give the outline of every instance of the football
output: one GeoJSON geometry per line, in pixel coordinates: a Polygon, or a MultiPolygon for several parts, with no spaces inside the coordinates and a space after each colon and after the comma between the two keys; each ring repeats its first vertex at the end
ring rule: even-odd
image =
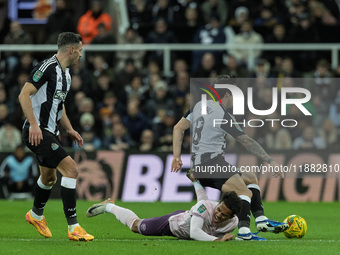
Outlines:
{"type": "Polygon", "coordinates": [[[289,227],[286,231],[283,232],[286,237],[289,238],[301,238],[306,234],[307,230],[307,224],[305,220],[301,217],[298,215],[290,215],[282,222],[287,223],[288,223],[289,227]]]}

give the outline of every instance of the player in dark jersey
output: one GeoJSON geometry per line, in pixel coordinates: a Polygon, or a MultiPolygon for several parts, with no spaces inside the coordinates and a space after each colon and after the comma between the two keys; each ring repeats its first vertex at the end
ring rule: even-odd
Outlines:
{"type": "Polygon", "coordinates": [[[76,181],[78,174],[78,169],[76,163],[67,153],[61,145],[57,136],[59,132],[57,128],[59,121],[66,130],[68,134],[80,148],[83,144],[83,140],[77,131],[74,130],[66,114],[64,103],[71,84],[71,78],[68,67],[77,63],[82,54],[82,39],[80,35],[70,32],[65,32],[58,35],[58,51],[54,56],[36,65],[32,71],[19,96],[19,100],[24,113],[27,118],[23,127],[23,139],[27,147],[36,155],[40,168],[40,176],[37,182],[33,207],[25,216],[26,220],[36,228],[39,233],[47,238],[52,236],[44,216],[43,215],[44,207],[48,200],[53,186],[56,182],[57,178],[56,169],[62,174],[61,185],[61,196],[63,203],[64,211],[68,226],[68,236],[70,240],[81,241],[90,241],[95,238],[86,232],[79,224],[77,220],[76,207],[76,181]]]}
{"type": "MultiPolygon", "coordinates": [[[[198,102],[191,111],[188,111],[182,119],[175,125],[173,135],[173,152],[174,156],[171,167],[171,172],[178,172],[181,168],[182,164],[181,157],[181,148],[184,131],[192,126],[192,163],[194,169],[217,165],[231,170],[214,178],[198,178],[202,185],[218,189],[223,192],[234,191],[238,194],[242,201],[242,209],[239,215],[239,232],[235,239],[240,240],[267,240],[250,232],[250,210],[256,221],[256,226],[259,231],[267,231],[277,233],[282,232],[288,228],[287,224],[270,220],[265,216],[261,200],[260,191],[257,178],[254,173],[240,173],[236,168],[232,168],[230,164],[224,159],[224,146],[226,142],[226,137],[232,136],[250,152],[260,159],[274,167],[278,165],[263,149],[258,143],[244,133],[242,129],[237,125],[228,125],[216,124],[212,129],[214,120],[218,119],[222,119],[235,122],[235,117],[226,110],[233,106],[233,98],[231,92],[227,89],[215,89],[221,98],[222,104],[215,104],[212,100],[208,100],[206,104],[208,114],[201,114],[202,102],[198,102]]],[[[229,77],[222,76],[215,80],[213,84],[233,84],[229,77]]],[[[278,177],[282,174],[277,172],[274,176],[278,177]]]]}

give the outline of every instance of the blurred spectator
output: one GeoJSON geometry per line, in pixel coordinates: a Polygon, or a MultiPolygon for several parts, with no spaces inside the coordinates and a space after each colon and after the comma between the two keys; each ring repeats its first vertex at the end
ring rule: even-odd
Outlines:
{"type": "Polygon", "coordinates": [[[329,109],[329,117],[333,122],[336,126],[339,131],[340,131],[340,90],[338,90],[336,94],[336,97],[334,101],[331,105],[329,109]]]}
{"type": "Polygon", "coordinates": [[[122,122],[123,124],[127,129],[133,141],[137,144],[140,142],[140,138],[142,131],[149,128],[149,125],[147,117],[139,110],[139,101],[135,99],[136,100],[132,100],[128,103],[127,110],[127,114],[122,117],[122,122]]]}
{"type": "Polygon", "coordinates": [[[57,43],[57,38],[59,33],[68,31],[69,32],[76,32],[76,28],[74,19],[72,13],[66,7],[66,0],[56,0],[55,5],[56,9],[54,13],[51,14],[48,18],[48,20],[45,27],[45,34],[46,40],[44,41],[48,44],[55,44],[56,41],[57,43]]]}
{"type": "Polygon", "coordinates": [[[331,101],[335,98],[336,92],[336,85],[334,84],[335,80],[332,79],[332,75],[328,61],[324,59],[322,59],[317,62],[313,76],[314,80],[313,78],[312,93],[315,95],[320,95],[324,104],[330,105],[331,101]]]}
{"type": "Polygon", "coordinates": [[[92,62],[93,66],[93,70],[90,74],[91,83],[90,85],[90,89],[92,92],[96,90],[97,89],[96,84],[97,84],[97,80],[102,73],[106,72],[106,73],[108,76],[110,81],[113,81],[115,77],[115,73],[113,69],[111,68],[109,68],[108,64],[105,60],[101,55],[97,55],[93,57],[92,62]]]}
{"type": "MultiPolygon", "coordinates": [[[[253,30],[252,24],[250,21],[246,21],[242,23],[240,33],[236,35],[232,43],[233,45],[252,44],[263,44],[263,40],[262,36],[253,30]]],[[[238,50],[234,49],[229,51],[229,54],[235,57],[238,63],[242,66],[247,66],[249,56],[248,54],[248,50],[242,50],[238,49],[238,50]]],[[[254,50],[254,54],[253,55],[255,59],[250,59],[250,61],[256,62],[256,59],[260,57],[262,51],[260,50],[254,50]]]]}
{"type": "Polygon", "coordinates": [[[9,96],[7,96],[7,93],[5,89],[4,88],[0,88],[0,105],[3,104],[5,104],[6,105],[10,115],[13,114],[13,113],[15,109],[15,104],[12,100],[11,101],[9,96]]]}
{"type": "Polygon", "coordinates": [[[267,78],[272,77],[271,72],[271,67],[269,62],[265,59],[261,58],[262,59],[258,59],[258,60],[255,67],[253,72],[251,76],[252,78],[259,77],[265,77],[267,78]]]}
{"type": "Polygon", "coordinates": [[[27,80],[29,76],[29,74],[24,71],[23,71],[18,74],[17,79],[12,85],[9,89],[8,95],[9,99],[12,103],[13,107],[14,107],[13,112],[10,116],[10,122],[14,124],[17,129],[21,130],[25,119],[22,109],[19,102],[18,97],[20,93],[22,88],[27,80]]]}
{"type": "Polygon", "coordinates": [[[124,67],[121,71],[118,72],[117,77],[117,86],[118,86],[123,90],[126,85],[130,84],[131,80],[136,76],[140,74],[138,70],[135,65],[134,61],[132,58],[128,58],[125,62],[124,67]]]}
{"type": "Polygon", "coordinates": [[[228,6],[226,1],[222,0],[206,0],[202,3],[201,8],[204,18],[205,22],[207,23],[210,21],[210,17],[215,16],[219,16],[220,18],[220,25],[222,26],[226,25],[226,21],[228,20],[228,6]]]}
{"type": "MultiPolygon", "coordinates": [[[[102,143],[99,137],[98,137],[93,129],[89,129],[91,130],[82,130],[80,133],[83,139],[83,145],[81,149],[83,149],[86,151],[91,152],[97,150],[98,150],[102,147],[102,143]]],[[[80,149],[77,145],[73,144],[73,149],[78,150],[80,149]]]]}
{"type": "MultiPolygon", "coordinates": [[[[173,31],[168,28],[168,24],[165,19],[161,18],[159,18],[155,23],[154,28],[147,36],[145,40],[145,43],[157,44],[168,43],[177,43],[178,41],[173,31]]],[[[163,51],[159,50],[161,51],[152,51],[148,52],[147,56],[147,60],[155,60],[160,63],[162,62],[163,58],[163,51]]]]}
{"type": "Polygon", "coordinates": [[[9,121],[9,115],[8,108],[6,104],[0,104],[0,127],[1,127],[6,123],[9,121]]]}
{"type": "Polygon", "coordinates": [[[155,139],[157,142],[156,147],[161,151],[166,151],[168,152],[172,151],[173,131],[173,127],[175,124],[176,119],[175,118],[175,112],[171,110],[166,110],[164,118],[162,118],[161,122],[155,127],[157,127],[155,131],[155,139]]]}
{"type": "Polygon", "coordinates": [[[130,0],[132,1],[128,1],[128,11],[131,23],[133,28],[137,30],[140,35],[144,38],[145,38],[152,28],[152,17],[151,12],[152,6],[152,2],[143,0],[130,0]]]}
{"type": "Polygon", "coordinates": [[[226,59],[226,64],[222,69],[220,72],[220,74],[224,74],[233,76],[239,78],[245,78],[249,77],[249,73],[246,68],[239,66],[239,65],[235,57],[231,55],[228,55],[226,59]]]}
{"type": "Polygon", "coordinates": [[[125,89],[128,101],[133,98],[136,98],[141,99],[142,96],[145,91],[145,88],[142,82],[142,79],[139,75],[135,76],[127,86],[125,86],[125,89]]]}
{"type": "Polygon", "coordinates": [[[277,130],[274,141],[273,148],[275,150],[291,150],[292,148],[292,138],[287,128],[279,128],[281,129],[277,130]]]}
{"type": "Polygon", "coordinates": [[[17,63],[16,64],[10,72],[8,72],[7,79],[6,78],[9,87],[12,87],[14,83],[16,83],[19,73],[23,72],[30,73],[33,67],[37,62],[32,56],[30,52],[24,52],[19,55],[19,62],[17,63]]]}
{"type": "MultiPolygon", "coordinates": [[[[83,146],[82,148],[86,151],[92,151],[97,150],[101,148],[101,141],[98,137],[94,131],[95,118],[94,118],[93,114],[89,113],[83,113],[80,118],[80,123],[81,131],[80,133],[83,139],[83,146]]],[[[77,144],[73,143],[73,149],[80,149],[77,144]]]]}
{"type": "Polygon", "coordinates": [[[75,95],[79,92],[80,92],[84,93],[84,97],[85,97],[84,89],[81,77],[77,74],[73,74],[71,80],[71,85],[70,89],[66,98],[65,104],[67,105],[68,113],[68,115],[72,115],[71,116],[77,113],[78,111],[78,103],[75,103],[75,95]]]}
{"type": "MultiPolygon", "coordinates": [[[[212,16],[207,24],[199,29],[196,33],[194,37],[193,43],[206,44],[217,44],[226,42],[226,37],[222,26],[220,26],[220,18],[217,16],[212,16]]],[[[194,74],[196,73],[202,60],[203,55],[208,52],[213,54],[216,65],[220,65],[222,61],[222,51],[202,51],[195,50],[192,54],[192,64],[191,73],[194,74]]]]}
{"type": "Polygon", "coordinates": [[[152,12],[152,21],[155,22],[161,18],[165,20],[167,24],[172,24],[174,20],[174,16],[173,9],[171,5],[170,0],[156,0],[155,4],[153,5],[152,12]]]}
{"type": "Polygon", "coordinates": [[[174,109],[175,107],[175,103],[173,99],[168,92],[168,87],[165,81],[158,81],[155,85],[154,90],[155,94],[154,97],[150,98],[146,103],[144,110],[149,120],[152,120],[156,115],[158,109],[174,109]]]}
{"type": "MultiPolygon", "coordinates": [[[[114,44],[117,42],[116,41],[113,34],[110,30],[107,30],[104,23],[100,23],[97,28],[98,32],[98,33],[94,38],[91,43],[92,44],[94,45],[99,44],[114,44]]],[[[97,55],[101,55],[105,61],[110,65],[108,66],[113,66],[114,64],[114,60],[115,52],[109,51],[107,52],[96,52],[97,55]]]]}
{"type": "Polygon", "coordinates": [[[185,19],[181,22],[174,24],[174,31],[180,43],[192,43],[194,38],[194,36],[199,27],[203,24],[201,20],[199,20],[199,18],[198,9],[189,7],[190,8],[186,8],[184,18],[185,19]]]}
{"type": "Polygon", "coordinates": [[[235,34],[241,33],[240,32],[240,30],[242,23],[248,20],[249,20],[250,16],[249,15],[249,10],[247,7],[243,6],[238,6],[240,7],[236,8],[232,18],[230,20],[228,24],[228,25],[232,27],[235,34]]]}
{"type": "Polygon", "coordinates": [[[172,87],[170,90],[171,93],[174,97],[174,99],[176,107],[176,113],[182,116],[181,111],[185,104],[186,99],[186,95],[190,92],[190,77],[188,72],[186,71],[179,71],[177,75],[176,82],[172,87]]]}
{"type": "Polygon", "coordinates": [[[301,74],[295,70],[293,61],[291,58],[287,57],[281,60],[280,68],[278,69],[274,75],[275,76],[280,79],[278,81],[278,89],[281,89],[282,85],[279,81],[281,82],[284,80],[279,78],[282,78],[289,77],[293,78],[297,78],[301,77],[301,74]]]}
{"type": "Polygon", "coordinates": [[[102,130],[100,134],[102,141],[104,141],[111,135],[112,123],[112,117],[113,115],[111,111],[108,107],[102,107],[99,111],[99,115],[102,125],[102,130]]]}
{"type": "Polygon", "coordinates": [[[331,13],[325,5],[320,1],[310,0],[309,2],[309,6],[311,10],[311,14],[313,19],[314,19],[314,23],[326,26],[333,26],[337,24],[337,20],[331,13]]]}
{"type": "Polygon", "coordinates": [[[325,149],[326,147],[326,143],[324,139],[317,134],[312,126],[306,126],[302,131],[302,136],[296,138],[293,142],[293,149],[297,150],[304,149],[325,149]]]}
{"type": "Polygon", "coordinates": [[[215,56],[215,55],[209,52],[206,52],[202,57],[200,65],[197,70],[193,75],[193,77],[198,77],[207,78],[216,77],[219,72],[217,69],[218,63],[216,63],[215,56]]]}
{"type": "Polygon", "coordinates": [[[265,38],[272,32],[273,28],[276,24],[280,23],[281,21],[274,13],[274,12],[271,8],[267,7],[262,7],[257,18],[255,18],[254,22],[254,26],[255,30],[259,33],[265,38]]]}
{"type": "Polygon", "coordinates": [[[2,179],[6,183],[7,188],[4,195],[10,199],[14,199],[18,198],[22,199],[26,198],[27,199],[32,198],[31,192],[34,186],[34,184],[39,175],[39,171],[34,159],[31,155],[27,155],[25,151],[25,146],[19,144],[15,149],[14,154],[10,155],[5,158],[0,166],[0,180],[2,179]]]}
{"type": "Polygon", "coordinates": [[[98,35],[98,25],[101,23],[105,24],[105,28],[107,31],[111,31],[112,19],[109,14],[105,13],[103,10],[103,5],[102,1],[98,0],[92,0],[91,3],[91,9],[87,11],[84,15],[81,16],[78,22],[77,29],[79,34],[82,36],[83,44],[90,44],[94,38],[98,35]]]}
{"type": "Polygon", "coordinates": [[[0,44],[2,44],[5,37],[8,33],[10,29],[10,24],[11,22],[9,18],[8,19],[7,10],[7,6],[6,1],[0,1],[0,44]]]}
{"type": "Polygon", "coordinates": [[[327,148],[331,149],[338,148],[338,133],[336,127],[331,119],[328,118],[324,121],[319,133],[322,138],[326,141],[327,147],[327,148]]]}
{"type": "MultiPolygon", "coordinates": [[[[30,34],[24,31],[20,23],[16,21],[12,21],[10,25],[10,32],[5,36],[4,40],[4,44],[11,44],[9,45],[18,44],[32,44],[33,42],[32,38],[30,34]]],[[[5,52],[7,68],[8,71],[11,72],[15,66],[19,61],[19,56],[17,52],[5,52]]]]}
{"type": "MultiPolygon", "coordinates": [[[[135,65],[138,70],[142,70],[145,53],[146,52],[142,50],[126,51],[122,51],[117,51],[116,54],[117,62],[116,67],[117,71],[119,71],[123,69],[127,59],[133,59],[135,65]]],[[[126,30],[124,34],[118,36],[117,43],[120,44],[142,44],[143,42],[143,38],[137,34],[136,30],[131,27],[126,30]]]]}
{"type": "Polygon", "coordinates": [[[6,123],[0,127],[0,151],[14,151],[16,147],[22,143],[21,132],[11,124],[10,123],[6,123]]]}
{"type": "Polygon", "coordinates": [[[126,131],[126,129],[122,123],[117,123],[112,126],[112,133],[104,142],[104,146],[105,148],[113,151],[117,151],[126,150],[132,147],[134,144],[129,135],[126,131]]]}
{"type": "MultiPolygon", "coordinates": [[[[292,27],[289,32],[289,38],[290,42],[295,43],[309,43],[311,42],[316,43],[320,41],[319,35],[317,30],[315,26],[313,26],[310,19],[310,14],[303,12],[293,19],[295,19],[292,27]]],[[[294,61],[299,71],[305,72],[310,71],[314,68],[313,63],[315,63],[317,56],[316,52],[310,51],[299,51],[293,53],[294,61]]]]}
{"type": "Polygon", "coordinates": [[[141,141],[138,148],[140,152],[149,152],[153,150],[154,148],[154,135],[153,131],[149,129],[146,129],[142,132],[141,137],[141,141]]]}
{"type": "Polygon", "coordinates": [[[117,97],[113,91],[109,91],[105,92],[103,100],[99,105],[99,112],[103,107],[109,110],[113,115],[113,113],[124,114],[125,112],[125,105],[121,103],[120,98],[117,98],[117,97]]]}
{"type": "MultiPolygon", "coordinates": [[[[276,24],[273,29],[272,33],[269,34],[266,38],[265,43],[287,43],[289,42],[285,26],[282,24],[276,24]]],[[[276,51],[264,51],[262,56],[270,62],[272,66],[280,66],[281,64],[282,59],[290,53],[286,51],[274,50],[276,51]]]]}
{"type": "Polygon", "coordinates": [[[97,105],[96,106],[97,110],[100,106],[101,107],[104,97],[105,93],[113,90],[113,84],[110,79],[109,74],[105,71],[101,73],[97,79],[95,87],[97,88],[91,93],[91,97],[97,105]]]}

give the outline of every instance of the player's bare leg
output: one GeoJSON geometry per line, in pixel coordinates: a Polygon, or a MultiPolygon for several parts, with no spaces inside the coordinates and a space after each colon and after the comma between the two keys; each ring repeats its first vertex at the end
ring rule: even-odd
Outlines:
{"type": "Polygon", "coordinates": [[[61,197],[63,202],[64,212],[66,219],[68,223],[68,236],[70,240],[75,241],[91,241],[95,238],[86,232],[79,224],[77,220],[76,207],[76,182],[78,175],[78,169],[77,165],[73,159],[69,156],[68,156],[62,160],[57,167],[58,170],[63,176],[61,180],[61,197]]]}
{"type": "Polygon", "coordinates": [[[288,229],[288,224],[285,223],[272,220],[269,219],[265,216],[260,192],[260,188],[258,185],[258,180],[255,174],[253,173],[242,173],[242,178],[247,186],[247,188],[251,191],[253,195],[251,201],[251,211],[255,219],[255,224],[259,232],[265,232],[280,233],[288,229]]]}

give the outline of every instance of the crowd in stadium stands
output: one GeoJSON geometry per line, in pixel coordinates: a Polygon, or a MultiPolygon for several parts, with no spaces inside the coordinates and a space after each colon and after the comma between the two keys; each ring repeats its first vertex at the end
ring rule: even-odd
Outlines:
{"type": "MultiPolygon", "coordinates": [[[[298,78],[309,78],[304,86],[312,92],[312,99],[304,105],[311,113],[313,117],[306,117],[294,106],[288,107],[286,118],[299,120],[296,128],[284,128],[279,122],[267,123],[261,128],[244,127],[245,131],[266,149],[275,150],[339,148],[340,122],[340,89],[335,78],[340,77],[340,65],[335,71],[330,68],[330,53],[321,51],[255,51],[255,66],[252,71],[247,68],[248,50],[210,51],[183,51],[172,53],[171,60],[173,75],[169,77],[163,75],[163,53],[158,51],[140,51],[137,47],[135,51],[93,52],[86,54],[86,60],[71,68],[72,85],[66,101],[66,108],[71,122],[84,138],[84,149],[90,151],[98,149],[152,151],[172,151],[172,130],[174,125],[190,107],[190,77],[213,77],[219,74],[230,74],[242,78],[253,78],[254,104],[255,109],[270,109],[272,87],[303,86],[297,83],[298,78]]],[[[146,0],[127,0],[127,8],[131,26],[120,36],[111,31],[116,18],[104,10],[102,1],[91,1],[89,10],[76,20],[65,0],[56,0],[56,11],[51,14],[45,27],[44,43],[55,44],[57,36],[61,31],[73,31],[81,34],[84,44],[194,43],[207,44],[224,43],[228,44],[313,43],[340,43],[340,0],[146,0]]],[[[24,118],[17,97],[35,63],[43,59],[32,53],[2,52],[0,62],[0,150],[12,150],[21,143],[20,132],[24,118]]],[[[0,15],[0,44],[26,44],[37,43],[22,25],[15,21],[8,21],[4,15],[0,15]]],[[[190,134],[185,134],[183,147],[188,151],[190,147],[190,134]]],[[[71,141],[63,134],[61,138],[64,145],[72,147],[71,141]]],[[[282,119],[279,110],[266,118],[282,119]]],[[[248,113],[245,119],[259,119],[259,117],[248,113]]]]}

